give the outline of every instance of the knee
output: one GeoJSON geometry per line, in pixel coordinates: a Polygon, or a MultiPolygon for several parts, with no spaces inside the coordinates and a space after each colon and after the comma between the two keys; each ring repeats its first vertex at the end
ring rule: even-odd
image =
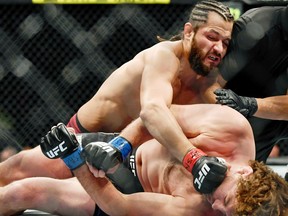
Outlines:
{"type": "Polygon", "coordinates": [[[4,187],[5,191],[4,196],[4,201],[8,203],[7,204],[11,203],[18,204],[21,206],[25,206],[28,208],[32,208],[38,204],[40,197],[42,200],[42,197],[38,195],[44,194],[43,193],[43,191],[40,186],[40,188],[35,186],[32,180],[30,183],[28,179],[24,179],[24,180],[15,181],[4,187]],[[28,204],[26,206],[25,202],[26,203],[28,204]]]}
{"type": "Polygon", "coordinates": [[[23,200],[25,200],[26,188],[24,188],[18,181],[14,181],[16,182],[13,182],[4,187],[3,189],[5,189],[4,197],[4,201],[8,203],[12,202],[19,203],[17,202],[23,198],[23,200]]]}

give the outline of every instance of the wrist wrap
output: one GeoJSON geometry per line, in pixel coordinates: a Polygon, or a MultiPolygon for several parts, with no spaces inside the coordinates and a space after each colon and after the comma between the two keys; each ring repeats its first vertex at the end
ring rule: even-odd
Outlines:
{"type": "Polygon", "coordinates": [[[64,158],[62,158],[62,159],[66,165],[70,170],[73,170],[79,167],[85,163],[85,160],[81,155],[82,148],[78,147],[76,151],[75,151],[71,154],[64,158]]]}
{"type": "Polygon", "coordinates": [[[192,170],[195,164],[200,157],[208,155],[201,150],[196,148],[192,148],[194,149],[189,150],[185,156],[184,157],[182,161],[183,166],[190,172],[192,172],[192,170]]]}
{"type": "Polygon", "coordinates": [[[131,151],[132,149],[132,145],[124,138],[120,136],[115,137],[113,140],[112,139],[109,143],[113,145],[115,147],[121,152],[123,160],[124,161],[131,151]]]}

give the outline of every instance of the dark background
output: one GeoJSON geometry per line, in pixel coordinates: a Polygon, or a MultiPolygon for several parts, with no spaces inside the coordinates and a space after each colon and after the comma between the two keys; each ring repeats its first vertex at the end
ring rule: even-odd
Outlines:
{"type": "MultiPolygon", "coordinates": [[[[0,150],[8,145],[16,146],[19,150],[23,147],[33,147],[39,144],[40,139],[51,127],[59,122],[67,123],[71,116],[77,111],[79,107],[92,97],[102,83],[110,74],[116,68],[130,59],[138,52],[153,45],[157,42],[156,35],[168,38],[173,35],[178,34],[187,20],[194,1],[189,4],[185,1],[172,2],[168,5],[138,5],[134,4],[104,5],[56,5],[52,4],[40,5],[34,5],[28,1],[0,1],[0,150]]],[[[285,1],[247,1],[224,2],[234,11],[236,17],[250,8],[268,5],[286,5],[285,1]]]]}

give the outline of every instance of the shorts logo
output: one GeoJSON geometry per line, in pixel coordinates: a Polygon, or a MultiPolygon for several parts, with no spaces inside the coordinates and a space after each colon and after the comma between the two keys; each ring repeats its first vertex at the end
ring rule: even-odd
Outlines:
{"type": "Polygon", "coordinates": [[[209,166],[206,164],[204,164],[201,169],[198,173],[199,176],[196,179],[195,177],[194,184],[197,184],[198,185],[198,189],[200,189],[205,178],[209,172],[210,170],[209,166]]]}
{"type": "Polygon", "coordinates": [[[135,160],[135,156],[133,155],[131,155],[129,161],[130,159],[129,163],[130,161],[130,167],[132,172],[134,176],[137,176],[136,171],[135,160]]]}
{"type": "Polygon", "coordinates": [[[67,148],[65,145],[64,147],[65,141],[64,141],[62,142],[57,146],[51,150],[47,152],[46,153],[49,158],[54,158],[58,156],[59,156],[59,152],[64,152],[67,148]]]}

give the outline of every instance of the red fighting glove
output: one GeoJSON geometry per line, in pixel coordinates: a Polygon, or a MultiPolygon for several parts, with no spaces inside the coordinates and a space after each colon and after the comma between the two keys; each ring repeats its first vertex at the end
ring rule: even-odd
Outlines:
{"type": "Polygon", "coordinates": [[[195,189],[199,192],[204,194],[211,193],[223,182],[227,169],[224,159],[215,157],[210,157],[205,153],[201,150],[196,148],[192,148],[194,149],[189,150],[187,154],[184,157],[182,163],[185,168],[190,172],[191,172],[194,178],[193,183],[195,189]]]}

